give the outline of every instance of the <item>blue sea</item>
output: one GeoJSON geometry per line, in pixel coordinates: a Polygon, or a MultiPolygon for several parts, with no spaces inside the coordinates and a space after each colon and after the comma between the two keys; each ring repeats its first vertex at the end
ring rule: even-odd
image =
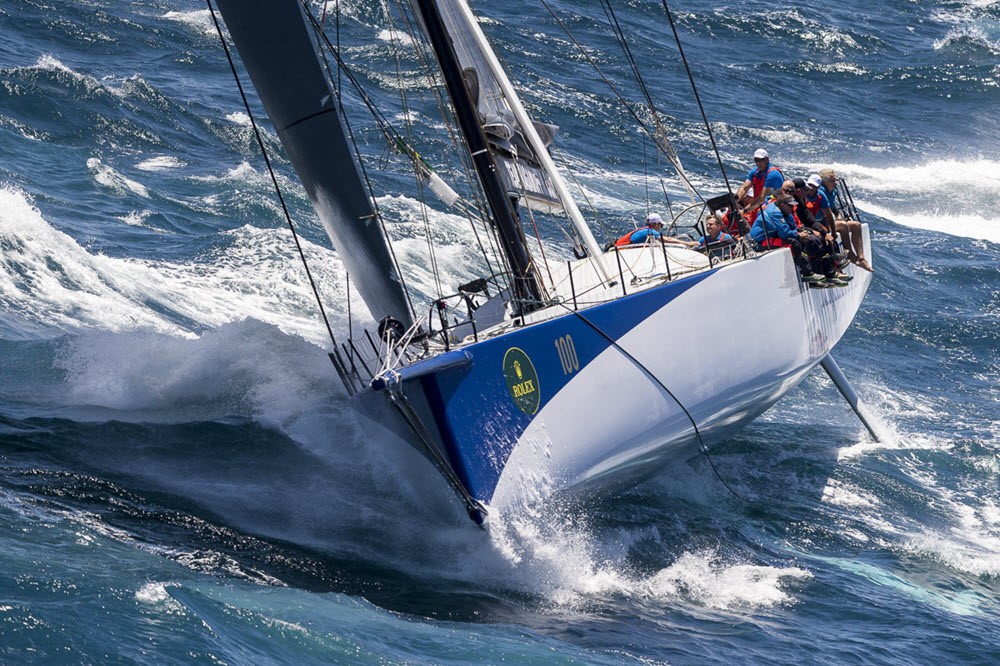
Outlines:
{"type": "MultiPolygon", "coordinates": [[[[887,432],[876,444],[819,370],[751,426],[712,449],[713,464],[699,457],[616,493],[553,500],[477,529],[429,470],[406,469],[393,447],[363,434],[325,354],[330,346],[206,4],[189,0],[0,0],[0,664],[1000,664],[1000,2],[990,0],[770,3],[672,2],[672,10],[730,180],[740,183],[760,146],[791,176],[834,166],[872,229],[874,280],[855,322],[834,352],[838,361],[887,432]]],[[[609,234],[626,230],[648,210],[683,205],[684,189],[630,116],[541,2],[472,3],[535,117],[560,126],[556,154],[584,189],[609,234]]],[[[376,0],[347,0],[327,6],[327,26],[359,80],[397,129],[412,123],[415,145],[448,179],[461,180],[446,133],[402,24],[388,25],[376,0]]],[[[423,231],[432,226],[443,284],[452,287],[481,273],[465,221],[432,200],[424,210],[405,161],[391,155],[353,90],[344,87],[352,124],[414,295],[435,293],[423,231]]],[[[725,188],[660,2],[632,0],[611,5],[672,141],[699,191],[712,196],[725,188]]],[[[250,100],[337,336],[344,337],[367,317],[254,96],[250,100]]],[[[600,2],[549,0],[554,12],[643,118],[642,96],[600,2]]],[[[719,361],[783,344],[746,331],[746,349],[718,349],[719,361]]],[[[542,227],[542,241],[554,256],[568,252],[561,231],[542,227]]]]}

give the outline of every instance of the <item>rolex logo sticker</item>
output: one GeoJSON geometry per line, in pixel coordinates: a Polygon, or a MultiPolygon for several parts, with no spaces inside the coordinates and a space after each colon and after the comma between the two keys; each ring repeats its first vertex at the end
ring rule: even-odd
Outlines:
{"type": "Polygon", "coordinates": [[[537,374],[529,357],[520,349],[515,347],[508,350],[504,357],[503,364],[503,370],[509,391],[515,405],[525,414],[532,415],[536,413],[540,404],[540,394],[537,374]]]}

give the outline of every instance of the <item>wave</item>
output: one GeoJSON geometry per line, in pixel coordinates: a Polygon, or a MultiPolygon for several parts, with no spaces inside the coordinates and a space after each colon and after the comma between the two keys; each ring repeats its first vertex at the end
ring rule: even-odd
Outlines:
{"type": "Polygon", "coordinates": [[[972,24],[964,24],[952,29],[942,38],[934,41],[933,48],[937,51],[945,50],[954,47],[961,47],[965,45],[982,49],[994,55],[1000,54],[1000,41],[996,40],[980,25],[972,24]]]}
{"type": "Polygon", "coordinates": [[[200,10],[184,11],[169,11],[163,14],[162,18],[170,21],[176,22],[185,26],[193,29],[202,36],[215,36],[217,33],[210,11],[207,9],[200,10]]]}
{"type": "MultiPolygon", "coordinates": [[[[150,331],[181,337],[195,337],[203,330],[251,317],[314,341],[326,340],[325,330],[317,317],[312,294],[287,230],[244,227],[220,235],[223,246],[190,263],[158,262],[91,254],[71,237],[53,228],[21,190],[0,187],[0,243],[5,249],[5,261],[0,269],[0,306],[9,315],[0,327],[5,337],[54,337],[66,331],[95,329],[115,332],[150,331]]],[[[303,240],[306,255],[327,297],[342,305],[345,295],[343,265],[332,251],[303,240]]],[[[346,329],[346,317],[331,311],[337,329],[346,329]]],[[[353,303],[356,313],[366,312],[360,298],[353,303]]]]}
{"type": "Polygon", "coordinates": [[[1000,242],[1000,218],[995,207],[996,192],[1000,190],[1000,161],[982,158],[967,160],[944,159],[913,166],[874,167],[850,163],[819,164],[815,163],[803,165],[813,172],[828,166],[834,168],[838,175],[846,179],[859,207],[866,211],[905,226],[939,232],[966,238],[1000,242]]]}
{"type": "Polygon", "coordinates": [[[136,168],[143,171],[160,171],[179,168],[186,166],[185,162],[174,156],[162,155],[146,159],[136,165],[136,168]]]}

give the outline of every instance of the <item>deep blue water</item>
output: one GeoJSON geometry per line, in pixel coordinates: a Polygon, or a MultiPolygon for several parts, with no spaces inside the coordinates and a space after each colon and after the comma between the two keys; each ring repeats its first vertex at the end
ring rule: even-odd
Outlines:
{"type": "MultiPolygon", "coordinates": [[[[360,434],[325,356],[324,334],[205,5],[189,0],[0,0],[0,663],[780,663],[991,664],[1000,661],[1000,257],[1000,3],[986,0],[805,3],[782,9],[763,2],[671,4],[731,179],[741,180],[753,149],[764,146],[785,170],[804,175],[828,164],[844,175],[872,227],[876,273],[856,322],[836,350],[839,362],[890,432],[875,445],[819,373],[713,455],[737,499],[698,458],[616,496],[574,498],[531,514],[499,517],[488,533],[473,528],[446,492],[401,469],[393,450],[360,434]]],[[[676,200],[683,192],[542,5],[519,1],[474,4],[536,116],[562,126],[557,145],[609,225],[621,225],[662,203],[659,177],[676,200]]],[[[721,192],[721,180],[659,2],[632,0],[614,8],[677,148],[700,189],[721,192]]],[[[436,110],[422,95],[422,78],[411,55],[402,51],[403,84],[397,76],[393,40],[375,0],[351,0],[341,5],[343,52],[390,119],[402,126],[401,88],[406,88],[419,148],[452,176],[436,110]]],[[[398,159],[373,172],[404,265],[416,291],[429,292],[419,203],[398,159]]],[[[279,152],[277,169],[338,334],[348,331],[343,271],[279,152]]],[[[579,1],[551,5],[630,100],[641,99],[599,4],[579,1]]],[[[461,219],[431,211],[442,243],[438,256],[449,284],[476,274],[461,219]]],[[[377,159],[385,149],[369,120],[351,115],[364,152],[377,159]]],[[[553,251],[562,244],[558,231],[542,232],[553,251]]]]}

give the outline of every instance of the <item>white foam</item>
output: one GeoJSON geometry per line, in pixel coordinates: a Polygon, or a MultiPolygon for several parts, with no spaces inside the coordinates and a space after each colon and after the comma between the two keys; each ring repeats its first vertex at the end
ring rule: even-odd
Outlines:
{"type": "Polygon", "coordinates": [[[786,588],[787,582],[811,579],[812,573],[798,567],[783,568],[745,564],[728,564],[723,562],[716,552],[704,551],[696,553],[685,553],[670,566],[662,570],[647,581],[643,587],[645,594],[658,599],[684,597],[711,608],[724,610],[742,607],[762,608],[788,603],[793,600],[786,588]]]}
{"type": "MultiPolygon", "coordinates": [[[[116,332],[150,331],[183,337],[194,337],[203,330],[247,318],[272,323],[283,330],[320,343],[327,337],[318,316],[312,292],[287,230],[245,227],[223,234],[224,248],[193,262],[180,264],[116,258],[90,254],[69,236],[52,228],[20,190],[0,188],[0,238],[5,248],[5,261],[0,264],[0,298],[5,311],[19,315],[3,323],[13,327],[7,334],[57,334],[65,330],[92,329],[116,332]]],[[[328,303],[337,304],[328,310],[336,328],[345,326],[341,308],[346,294],[343,267],[333,251],[303,240],[303,248],[328,303]]],[[[351,301],[356,315],[367,312],[359,298],[351,301]]]]}
{"type": "Polygon", "coordinates": [[[118,194],[124,194],[131,192],[144,198],[149,198],[148,189],[140,183],[126,177],[111,167],[104,164],[97,158],[88,158],[87,166],[93,174],[95,181],[118,194]]]}
{"type": "Polygon", "coordinates": [[[81,80],[87,80],[88,77],[79,74],[64,64],[59,60],[53,56],[48,54],[43,54],[38,59],[34,67],[39,70],[54,71],[65,73],[81,80]]]}
{"type": "MultiPolygon", "coordinates": [[[[167,584],[163,583],[145,583],[134,595],[136,601],[144,604],[155,605],[168,605],[173,601],[166,589],[167,584]]],[[[179,603],[176,608],[180,608],[179,603]]]]}
{"type": "Polygon", "coordinates": [[[937,213],[905,213],[860,199],[855,201],[860,209],[874,214],[904,226],[947,234],[964,238],[1000,242],[1000,217],[971,214],[937,213]]]}
{"type": "Polygon", "coordinates": [[[831,165],[839,176],[846,178],[859,208],[902,225],[973,239],[1000,242],[1000,217],[992,204],[1000,187],[1000,161],[980,157],[966,160],[948,159],[930,161],[922,164],[885,167],[873,167],[856,164],[803,164],[803,168],[812,171],[831,165]],[[956,209],[954,202],[956,192],[961,192],[964,205],[956,209]]]}
{"type": "Polygon", "coordinates": [[[137,169],[145,171],[161,171],[179,168],[186,166],[185,162],[173,156],[162,155],[144,160],[136,165],[137,169]]]}
{"type": "Polygon", "coordinates": [[[938,192],[951,194],[953,198],[955,192],[960,191],[966,196],[971,189],[974,193],[994,194],[1000,186],[1000,161],[980,157],[966,160],[950,159],[933,160],[922,164],[885,167],[872,167],[855,164],[812,164],[804,165],[816,170],[831,165],[839,176],[847,177],[852,190],[862,188],[867,192],[915,194],[924,194],[938,192]]]}
{"type": "MultiPolygon", "coordinates": [[[[0,188],[0,240],[5,249],[4,261],[0,263],[0,301],[9,315],[7,324],[19,319],[20,326],[37,331],[47,330],[52,334],[63,330],[90,327],[117,330],[144,328],[183,335],[182,329],[141,303],[149,291],[143,293],[143,286],[159,282],[155,272],[138,263],[89,254],[69,236],[52,228],[22,192],[9,188],[0,188]]],[[[7,330],[9,335],[27,331],[7,330]]]]}
{"type": "Polygon", "coordinates": [[[924,527],[904,543],[904,548],[911,552],[931,557],[957,570],[977,576],[1000,577],[1000,496],[996,495],[998,475],[994,472],[980,478],[982,466],[972,465],[970,472],[973,476],[964,480],[957,488],[949,477],[948,486],[939,479],[936,469],[917,460],[903,460],[903,470],[932,497],[931,501],[936,509],[945,511],[953,521],[949,527],[924,527]]]}
{"type": "Polygon", "coordinates": [[[63,64],[60,60],[49,54],[42,54],[32,68],[41,71],[55,72],[60,75],[67,76],[84,86],[90,92],[102,91],[118,97],[125,97],[131,90],[126,87],[114,87],[111,83],[116,82],[142,81],[141,77],[136,76],[128,79],[109,77],[99,80],[93,76],[82,74],[63,64]]]}
{"type": "Polygon", "coordinates": [[[164,19],[176,22],[191,28],[203,35],[216,35],[216,29],[211,16],[211,12],[207,9],[184,11],[169,11],[163,15],[164,19]]]}
{"type": "Polygon", "coordinates": [[[976,44],[984,47],[994,53],[1000,53],[1000,42],[991,39],[985,31],[977,25],[971,24],[962,24],[952,29],[942,38],[933,43],[934,50],[940,50],[953,44],[968,43],[976,44]]]}
{"type": "Polygon", "coordinates": [[[250,117],[248,114],[242,111],[237,111],[226,115],[226,119],[235,124],[246,127],[251,127],[252,125],[250,117]]]}
{"type": "Polygon", "coordinates": [[[126,215],[117,218],[126,224],[138,227],[153,228],[146,224],[146,219],[152,215],[152,212],[148,210],[142,211],[132,211],[126,215]]]}
{"type": "Polygon", "coordinates": [[[395,43],[405,46],[412,46],[414,42],[411,36],[398,30],[384,29],[377,34],[377,39],[384,42],[395,43]]]}

